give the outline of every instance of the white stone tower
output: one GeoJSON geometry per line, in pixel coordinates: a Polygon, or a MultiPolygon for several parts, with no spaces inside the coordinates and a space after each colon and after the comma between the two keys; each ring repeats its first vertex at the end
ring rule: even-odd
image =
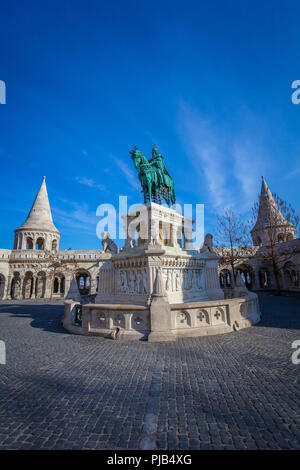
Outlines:
{"type": "Polygon", "coordinates": [[[253,243],[255,245],[261,246],[270,244],[270,237],[274,238],[275,243],[285,242],[296,238],[296,227],[287,221],[280,210],[263,176],[262,181],[261,192],[259,198],[259,204],[257,220],[251,232],[253,243]]]}
{"type": "Polygon", "coordinates": [[[58,250],[60,237],[60,233],[53,223],[47,190],[45,176],[44,177],[42,183],[26,220],[20,227],[15,230],[14,250],[51,250],[55,251],[58,250]]]}

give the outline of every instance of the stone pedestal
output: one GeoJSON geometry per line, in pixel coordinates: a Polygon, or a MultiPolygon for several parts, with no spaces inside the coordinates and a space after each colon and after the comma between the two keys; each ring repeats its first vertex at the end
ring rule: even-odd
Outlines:
{"type": "Polygon", "coordinates": [[[202,253],[205,257],[205,289],[207,296],[210,300],[216,300],[224,298],[224,293],[220,286],[218,271],[218,257],[213,253],[202,253]]]}
{"type": "Polygon", "coordinates": [[[159,266],[156,270],[156,276],[153,290],[151,306],[150,307],[150,333],[148,337],[148,342],[170,341],[174,341],[175,337],[172,330],[172,318],[170,304],[167,297],[161,273],[161,269],[159,266]]]}
{"type": "Polygon", "coordinates": [[[185,328],[200,328],[197,322],[196,310],[192,316],[185,309],[185,305],[189,305],[188,310],[194,310],[193,304],[225,298],[219,285],[218,268],[218,257],[212,249],[202,252],[195,250],[192,244],[192,220],[187,220],[174,210],[154,203],[150,203],[139,207],[136,215],[131,214],[124,218],[125,232],[128,236],[124,246],[119,252],[111,254],[99,267],[99,284],[95,304],[84,305],[82,315],[83,322],[82,327],[90,334],[111,334],[117,327],[122,333],[122,338],[148,337],[149,342],[160,341],[174,341],[179,330],[185,333],[185,328]],[[183,230],[183,221],[188,225],[183,230]],[[139,310],[139,316],[134,312],[139,310]],[[178,305],[178,313],[175,306],[178,305]]]}
{"type": "Polygon", "coordinates": [[[95,300],[96,304],[105,303],[134,304],[147,306],[151,305],[156,268],[161,268],[161,274],[167,299],[170,304],[195,301],[221,299],[225,297],[219,285],[218,268],[218,258],[216,253],[209,251],[201,253],[193,248],[191,240],[192,234],[192,220],[185,218],[174,210],[154,203],[137,206],[135,216],[131,213],[124,219],[125,225],[124,229],[128,237],[123,248],[100,266],[99,273],[99,284],[98,293],[95,300]],[[184,231],[184,247],[180,246],[181,238],[184,231]],[[183,230],[183,221],[186,225],[183,230]]]}

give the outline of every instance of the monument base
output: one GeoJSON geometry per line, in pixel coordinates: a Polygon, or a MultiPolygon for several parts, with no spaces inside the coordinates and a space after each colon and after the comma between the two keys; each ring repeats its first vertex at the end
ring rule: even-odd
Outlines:
{"type": "MultiPolygon", "coordinates": [[[[143,205],[143,211],[148,222],[148,231],[144,232],[142,239],[127,238],[124,247],[100,265],[98,291],[95,304],[81,305],[75,302],[72,307],[66,301],[65,308],[64,326],[71,331],[84,334],[105,336],[121,340],[146,340],[153,342],[173,341],[178,337],[190,337],[224,333],[244,328],[258,322],[260,318],[257,296],[249,292],[239,298],[224,300],[224,294],[219,285],[218,266],[218,257],[212,246],[212,237],[206,236],[206,241],[200,251],[193,249],[191,242],[186,239],[180,247],[183,223],[187,219],[174,210],[154,203],[143,205]],[[82,314],[78,322],[78,311],[81,307],[82,314]]],[[[126,233],[130,232],[127,220],[126,233]]],[[[141,233],[139,218],[138,233],[141,233]]]]}

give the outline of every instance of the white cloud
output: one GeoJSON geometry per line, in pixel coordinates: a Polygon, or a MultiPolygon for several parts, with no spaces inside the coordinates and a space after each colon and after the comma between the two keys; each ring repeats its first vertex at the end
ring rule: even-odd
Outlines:
{"type": "Polygon", "coordinates": [[[295,168],[294,170],[287,174],[285,178],[287,179],[294,178],[294,177],[299,175],[300,173],[300,168],[295,168]]]}
{"type": "Polygon", "coordinates": [[[94,180],[84,177],[77,177],[75,178],[78,183],[89,187],[97,189],[102,191],[106,189],[106,187],[105,185],[96,183],[94,180]]]}
{"type": "Polygon", "coordinates": [[[234,200],[228,185],[227,179],[228,167],[225,156],[224,147],[222,140],[214,128],[212,122],[206,119],[196,111],[183,104],[181,108],[180,127],[180,131],[189,159],[195,168],[199,176],[200,180],[203,180],[203,176],[213,204],[215,208],[232,205],[234,200]]]}
{"type": "Polygon", "coordinates": [[[129,167],[129,166],[120,159],[115,157],[113,157],[115,161],[116,164],[122,172],[130,185],[131,185],[133,189],[138,190],[140,189],[139,183],[137,177],[129,167]]]}
{"type": "Polygon", "coordinates": [[[83,232],[96,235],[96,226],[99,220],[96,216],[96,211],[91,211],[87,204],[79,204],[75,202],[68,201],[64,201],[66,205],[72,206],[70,208],[62,209],[54,207],[52,210],[53,214],[54,222],[59,228],[64,227],[83,232]]]}
{"type": "Polygon", "coordinates": [[[240,210],[246,210],[250,209],[257,198],[260,187],[261,176],[264,174],[264,163],[266,159],[264,152],[256,140],[256,145],[251,142],[245,137],[238,137],[238,139],[233,142],[232,149],[234,174],[236,179],[240,184],[241,196],[238,200],[240,210]]]}
{"type": "Polygon", "coordinates": [[[268,157],[264,149],[263,132],[260,126],[251,115],[244,112],[239,127],[236,131],[225,132],[226,126],[215,122],[182,102],[180,108],[180,132],[188,157],[207,189],[212,203],[216,210],[232,207],[239,211],[246,211],[250,209],[257,197],[260,184],[260,178],[264,171],[268,157]]]}

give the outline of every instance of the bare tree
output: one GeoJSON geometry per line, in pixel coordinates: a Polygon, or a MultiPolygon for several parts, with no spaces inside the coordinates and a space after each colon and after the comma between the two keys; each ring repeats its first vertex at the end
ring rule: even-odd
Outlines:
{"type": "Polygon", "coordinates": [[[253,205],[253,221],[256,221],[252,233],[257,244],[262,245],[257,255],[271,264],[275,278],[277,294],[280,295],[282,288],[280,270],[280,265],[291,259],[294,254],[294,250],[285,245],[280,243],[294,239],[299,221],[299,217],[292,206],[282,199],[275,193],[263,200],[261,194],[258,201],[253,205]]]}
{"type": "Polygon", "coordinates": [[[230,266],[233,274],[233,283],[235,284],[237,274],[236,267],[245,257],[245,249],[247,246],[247,256],[252,255],[249,252],[251,241],[249,227],[249,222],[244,222],[241,216],[230,209],[224,209],[223,214],[217,217],[217,230],[215,236],[217,251],[220,257],[220,264],[230,266]]]}

